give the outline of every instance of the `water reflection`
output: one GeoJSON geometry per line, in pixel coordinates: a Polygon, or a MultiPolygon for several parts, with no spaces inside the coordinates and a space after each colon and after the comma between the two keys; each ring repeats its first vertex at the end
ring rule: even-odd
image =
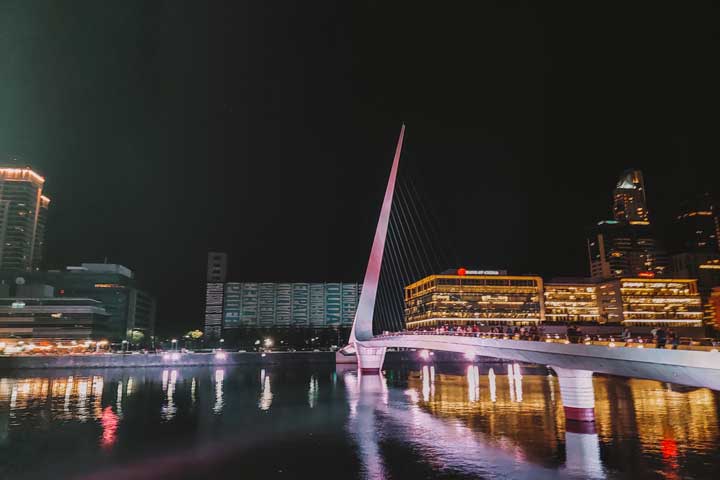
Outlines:
{"type": "MultiPolygon", "coordinates": [[[[426,466],[414,472],[414,478],[433,476],[431,472],[443,472],[450,477],[527,478],[571,478],[661,477],[670,479],[713,476],[713,464],[720,460],[717,393],[704,389],[685,389],[650,381],[594,377],[596,423],[571,423],[565,419],[558,382],[543,366],[478,364],[453,367],[422,365],[413,370],[390,370],[388,376],[360,375],[353,369],[342,373],[314,368],[296,370],[215,368],[147,370],[143,373],[123,371],[73,371],[72,375],[0,377],[0,458],[16,462],[12,454],[24,444],[79,443],[86,434],[101,455],[127,454],[133,447],[142,450],[144,432],[152,431],[160,443],[182,432],[199,445],[223,432],[229,436],[248,431],[271,432],[300,419],[316,418],[319,424],[309,431],[322,433],[336,445],[349,445],[362,471],[350,474],[351,478],[404,478],[410,465],[421,463],[426,466]]],[[[87,454],[67,452],[68,462],[94,454],[83,441],[87,454]]],[[[307,442],[308,449],[317,449],[304,430],[295,442],[307,442]]],[[[7,475],[0,464],[0,478],[7,475]]]]}
{"type": "Polygon", "coordinates": [[[260,377],[261,389],[260,399],[258,405],[261,410],[265,411],[269,410],[272,404],[273,399],[273,395],[271,390],[270,375],[266,373],[265,369],[262,369],[260,377]]]}
{"type": "MultiPolygon", "coordinates": [[[[218,414],[222,413],[224,405],[224,395],[223,384],[225,377],[225,369],[217,369],[215,372],[215,402],[213,408],[213,413],[217,415],[218,414]]],[[[269,383],[269,377],[268,380],[269,383]]]]}

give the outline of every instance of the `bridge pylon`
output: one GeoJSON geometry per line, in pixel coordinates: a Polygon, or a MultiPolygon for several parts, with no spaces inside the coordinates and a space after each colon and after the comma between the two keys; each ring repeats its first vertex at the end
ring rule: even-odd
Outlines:
{"type": "Polygon", "coordinates": [[[336,356],[337,363],[348,363],[348,354],[355,350],[359,367],[363,373],[379,373],[382,367],[386,351],[385,347],[375,347],[363,346],[363,342],[373,340],[373,319],[382,263],[390,218],[396,180],[405,131],[405,127],[403,123],[400,133],[381,209],[359,300],[349,340],[349,345],[344,348],[336,356]]]}
{"type": "Polygon", "coordinates": [[[557,375],[560,387],[561,396],[565,414],[566,422],[594,422],[595,418],[595,400],[593,382],[592,378],[593,372],[588,370],[570,369],[551,366],[557,375]]]}

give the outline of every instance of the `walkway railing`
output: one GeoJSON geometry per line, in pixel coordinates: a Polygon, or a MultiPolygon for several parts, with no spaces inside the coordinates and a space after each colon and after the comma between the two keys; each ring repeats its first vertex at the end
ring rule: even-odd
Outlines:
{"type": "Polygon", "coordinates": [[[657,346],[657,340],[650,336],[634,336],[625,340],[621,335],[579,335],[535,333],[515,334],[487,332],[464,332],[437,330],[430,331],[409,330],[394,332],[385,332],[374,337],[375,340],[390,340],[395,337],[412,335],[417,336],[436,335],[451,336],[458,336],[499,340],[530,341],[551,343],[605,346],[609,348],[656,348],[716,352],[720,349],[720,344],[714,341],[709,345],[701,345],[689,338],[681,337],[679,344],[673,345],[667,340],[664,345],[657,346]]]}

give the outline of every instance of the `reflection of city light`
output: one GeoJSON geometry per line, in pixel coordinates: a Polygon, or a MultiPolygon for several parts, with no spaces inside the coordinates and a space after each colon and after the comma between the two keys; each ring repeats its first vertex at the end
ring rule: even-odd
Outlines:
{"type": "Polygon", "coordinates": [[[213,407],[213,414],[221,414],[224,406],[224,396],[223,385],[225,373],[224,369],[217,369],[215,372],[215,403],[213,407]]]}
{"type": "Polygon", "coordinates": [[[264,368],[261,372],[261,376],[262,390],[259,403],[259,409],[266,411],[271,407],[273,395],[272,394],[270,380],[270,376],[266,374],[264,368]]]}
{"type": "Polygon", "coordinates": [[[101,422],[103,430],[101,440],[101,446],[104,448],[109,448],[117,441],[118,416],[113,412],[112,408],[109,406],[102,411],[101,422]]]}
{"type": "Polygon", "coordinates": [[[496,376],[493,368],[490,368],[488,374],[491,401],[495,403],[497,399],[496,394],[496,376]]]}
{"type": "Polygon", "coordinates": [[[312,375],[310,380],[308,392],[308,402],[310,408],[314,408],[316,405],[319,393],[319,385],[318,380],[315,375],[312,375]]]}

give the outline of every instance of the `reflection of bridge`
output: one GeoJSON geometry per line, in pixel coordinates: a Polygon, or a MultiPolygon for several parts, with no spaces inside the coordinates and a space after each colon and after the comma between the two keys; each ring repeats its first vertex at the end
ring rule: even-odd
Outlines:
{"type": "Polygon", "coordinates": [[[683,351],[636,348],[614,348],[603,346],[534,342],[463,336],[398,334],[377,337],[373,335],[373,317],[384,251],[405,127],[403,125],[396,150],[375,235],[348,347],[344,351],[356,351],[360,369],[364,373],[380,373],[387,347],[400,347],[449,351],[547,365],[555,371],[558,377],[566,418],[570,420],[594,421],[594,396],[592,380],[593,372],[630,377],[643,378],[720,390],[720,354],[716,352],[683,351]]]}

